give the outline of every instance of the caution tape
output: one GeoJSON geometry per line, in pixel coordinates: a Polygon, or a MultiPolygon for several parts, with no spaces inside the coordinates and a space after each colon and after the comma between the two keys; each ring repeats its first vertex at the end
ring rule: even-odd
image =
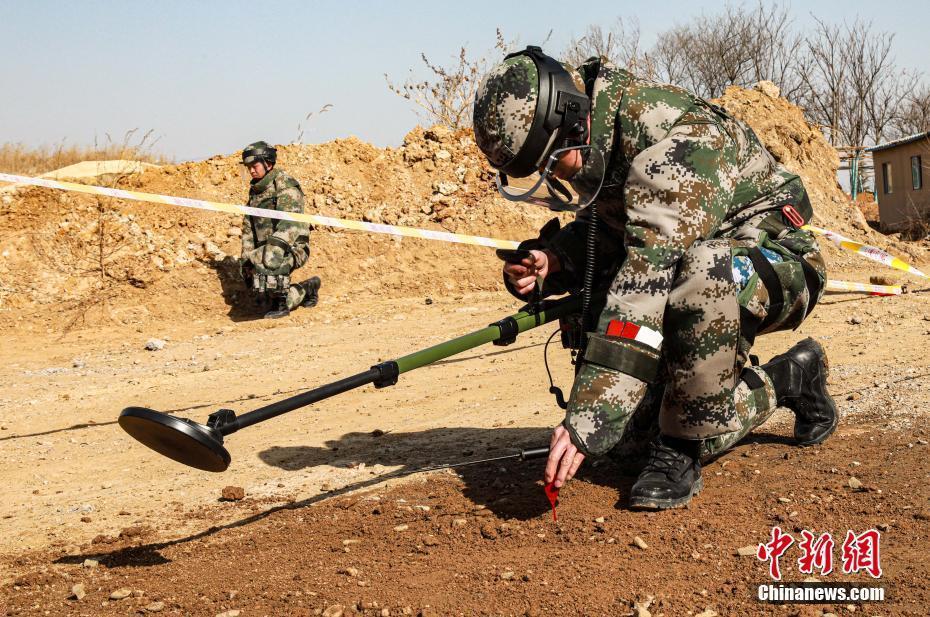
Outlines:
{"type": "Polygon", "coordinates": [[[835,280],[828,280],[826,286],[826,291],[862,292],[885,295],[901,295],[904,289],[898,285],[891,286],[887,285],[879,285],[851,282],[835,280]]]}
{"type": "Polygon", "coordinates": [[[246,206],[117,189],[24,176],[0,173],[0,181],[11,182],[95,195],[101,195],[128,200],[172,205],[197,209],[268,218],[304,222],[315,225],[392,235],[487,247],[511,249],[517,248],[518,242],[498,239],[417,228],[374,223],[309,214],[277,211],[246,206]]]}
{"type": "MultiPolygon", "coordinates": [[[[310,214],[286,212],[239,205],[110,188],[31,177],[0,173],[0,181],[37,186],[48,188],[94,195],[102,195],[120,199],[164,204],[234,214],[303,222],[315,225],[471,245],[510,249],[517,248],[518,242],[506,240],[401,226],[365,222],[310,214]]],[[[804,229],[828,238],[843,248],[857,253],[894,268],[927,278],[924,273],[879,248],[859,243],[832,231],[805,224],[804,229]]],[[[902,294],[901,286],[876,285],[830,280],[825,289],[829,291],[853,291],[893,295],[902,294]]]]}
{"type": "Polygon", "coordinates": [[[828,238],[840,247],[895,269],[901,270],[925,278],[930,278],[925,274],[902,260],[879,248],[852,240],[833,231],[805,224],[804,229],[828,238]]]}

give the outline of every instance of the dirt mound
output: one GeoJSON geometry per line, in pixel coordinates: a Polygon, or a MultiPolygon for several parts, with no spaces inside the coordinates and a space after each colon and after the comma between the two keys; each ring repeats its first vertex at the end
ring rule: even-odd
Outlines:
{"type": "Polygon", "coordinates": [[[728,111],[751,126],[773,157],[791,171],[801,176],[815,209],[814,224],[829,227],[846,235],[868,231],[867,225],[838,184],[837,177],[839,158],[836,150],[828,143],[819,129],[808,124],[801,109],[784,99],[771,96],[774,92],[766,92],[764,87],[753,89],[729,87],[717,102],[728,111]]]}

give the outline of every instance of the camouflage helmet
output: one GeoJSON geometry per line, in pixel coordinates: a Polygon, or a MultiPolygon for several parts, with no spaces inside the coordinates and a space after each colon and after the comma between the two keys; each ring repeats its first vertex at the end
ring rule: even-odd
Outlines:
{"type": "Polygon", "coordinates": [[[576,77],[559,62],[543,53],[540,47],[528,46],[525,50],[507,55],[503,62],[492,69],[479,86],[474,106],[473,123],[476,142],[491,164],[502,173],[514,177],[526,177],[533,173],[543,162],[547,154],[556,148],[584,143],[587,132],[587,118],[590,108],[590,101],[576,77]]]}
{"type": "Polygon", "coordinates": [[[243,149],[242,156],[242,164],[247,166],[259,161],[263,162],[268,166],[273,166],[276,162],[276,149],[264,141],[259,141],[250,144],[243,149]]]}

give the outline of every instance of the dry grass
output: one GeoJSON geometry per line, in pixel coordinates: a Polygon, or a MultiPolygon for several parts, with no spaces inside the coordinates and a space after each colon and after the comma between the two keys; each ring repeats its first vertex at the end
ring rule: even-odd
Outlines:
{"type": "Polygon", "coordinates": [[[166,157],[152,152],[158,138],[153,139],[151,131],[139,136],[136,128],[125,133],[121,140],[115,141],[107,134],[103,143],[96,143],[90,146],[66,145],[64,141],[52,146],[45,145],[33,147],[20,143],[5,143],[0,146],[0,172],[24,175],[37,175],[83,161],[126,159],[162,164],[172,161],[166,157]]]}

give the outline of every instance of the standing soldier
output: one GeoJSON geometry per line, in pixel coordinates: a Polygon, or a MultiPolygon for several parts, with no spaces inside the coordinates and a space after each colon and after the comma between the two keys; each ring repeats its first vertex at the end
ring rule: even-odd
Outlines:
{"type": "MultiPolygon", "coordinates": [[[[291,272],[305,264],[309,256],[309,224],[303,222],[250,216],[243,218],[240,269],[246,285],[271,300],[271,310],[265,314],[265,318],[285,317],[298,306],[312,307],[316,305],[321,281],[317,275],[301,283],[290,284],[291,272]]],[[[242,151],[242,164],[251,178],[248,203],[250,207],[299,213],[304,212],[304,197],[299,182],[283,171],[275,167],[277,150],[262,140],[249,145],[242,151]]]]}
{"type": "Polygon", "coordinates": [[[778,165],[749,128],[720,108],[681,89],[642,80],[602,59],[592,58],[573,71],[533,47],[506,57],[482,82],[474,104],[475,141],[498,173],[498,186],[503,198],[577,210],[576,220],[561,229],[554,220],[536,238],[521,245],[531,256],[503,268],[509,291],[524,299],[533,291],[538,276],[546,278],[545,293],[584,293],[587,306],[599,303],[590,291],[601,290],[599,317],[593,310],[564,421],[553,433],[545,480],[559,486],[574,475],[586,455],[631,456],[645,436],[648,455],[629,496],[632,507],[659,509],[682,506],[702,489],[701,461],[724,452],[783,405],[795,412],[794,435],[800,445],[820,443],[836,429],[837,409],[826,388],[828,365],[822,346],[809,338],[761,366],[748,354],[757,333],[797,328],[823,294],[825,266],[814,237],[799,228],[812,217],[812,207],[799,177],[778,165]],[[531,178],[520,188],[512,178],[531,178]]]}

